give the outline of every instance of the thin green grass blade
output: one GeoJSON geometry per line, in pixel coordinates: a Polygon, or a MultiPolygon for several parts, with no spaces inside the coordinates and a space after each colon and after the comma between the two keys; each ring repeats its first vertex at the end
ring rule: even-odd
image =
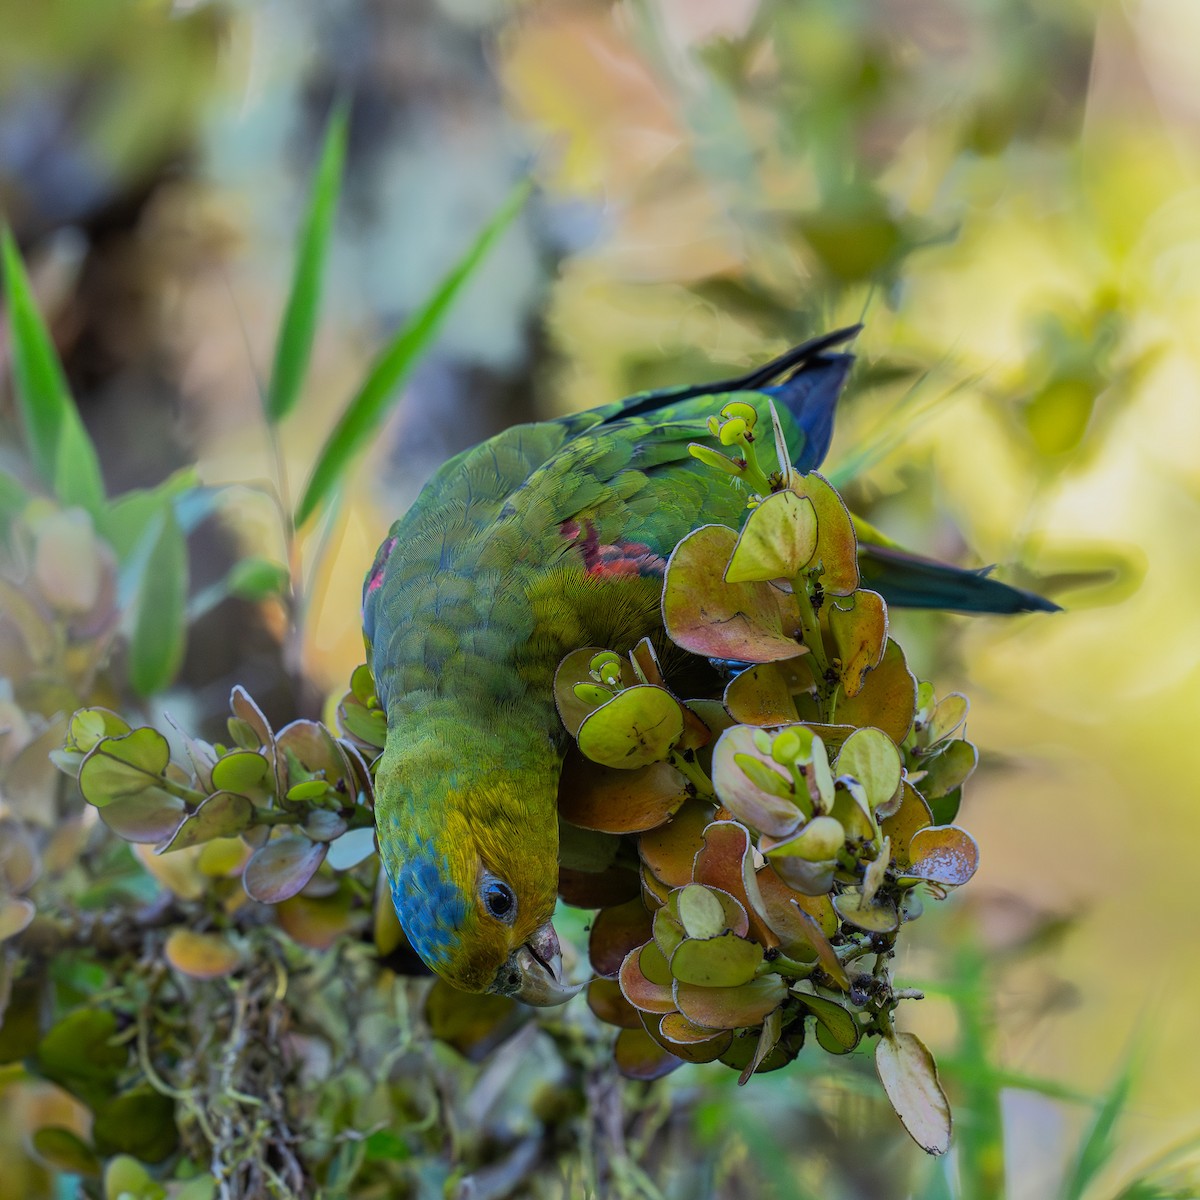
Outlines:
{"type": "Polygon", "coordinates": [[[1131,1052],[1119,1073],[1095,1117],[1082,1144],[1073,1169],[1062,1190],[1063,1200],[1081,1200],[1090,1185],[1112,1156],[1115,1146],[1113,1135],[1116,1124],[1125,1110],[1136,1073],[1135,1057],[1131,1052]]]}
{"type": "Polygon", "coordinates": [[[60,360],[36,305],[20,254],[8,228],[0,229],[0,254],[12,351],[15,392],[32,462],[42,478],[66,504],[78,504],[96,516],[103,507],[105,494],[97,456],[68,389],[60,360]]]}
{"type": "Polygon", "coordinates": [[[148,696],[163,689],[172,682],[182,662],[186,636],[186,601],[188,585],[188,561],[185,537],[171,505],[165,503],[155,529],[146,533],[154,536],[135,601],[132,633],[129,650],[128,673],[130,682],[139,695],[148,696]]]}
{"type": "Polygon", "coordinates": [[[326,500],[341,479],[350,461],[362,450],[382,420],[397,389],[434,338],[455,299],[522,208],[531,190],[527,181],[517,186],[425,303],[401,329],[372,366],[368,376],[348,406],[321,451],[296,512],[296,526],[302,526],[326,500]]]}
{"type": "Polygon", "coordinates": [[[289,414],[299,399],[307,373],[318,317],[327,258],[338,202],[347,146],[348,106],[339,102],[330,114],[319,161],[313,179],[308,211],[298,242],[291,288],[277,338],[273,370],[265,401],[266,414],[271,424],[277,424],[289,414]]]}

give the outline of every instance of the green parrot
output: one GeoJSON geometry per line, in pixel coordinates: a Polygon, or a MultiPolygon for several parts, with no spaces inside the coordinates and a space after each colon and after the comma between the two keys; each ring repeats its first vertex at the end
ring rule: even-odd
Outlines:
{"type": "MultiPolygon", "coordinates": [[[[678,541],[703,522],[740,523],[746,499],[725,479],[694,461],[688,444],[715,445],[705,421],[734,397],[752,404],[769,430],[768,400],[775,401],[795,467],[805,473],[819,465],[831,441],[834,408],[853,359],[835,348],[858,333],[857,327],[818,337],[737,380],[638,395],[585,413],[512,428],[443,464],[381,546],[364,584],[364,630],[379,699],[387,714],[387,743],[377,768],[375,806],[379,845],[399,920],[413,949],[432,970],[463,991],[503,993],[535,1005],[559,1004],[576,992],[562,980],[560,948],[551,923],[558,878],[557,784],[568,739],[551,697],[553,675],[566,652],[593,644],[624,651],[661,629],[660,601],[665,562],[678,541]]],[[[1016,612],[1055,606],[977,573],[923,560],[887,545],[863,546],[863,579],[893,603],[973,611],[1016,612]]]]}

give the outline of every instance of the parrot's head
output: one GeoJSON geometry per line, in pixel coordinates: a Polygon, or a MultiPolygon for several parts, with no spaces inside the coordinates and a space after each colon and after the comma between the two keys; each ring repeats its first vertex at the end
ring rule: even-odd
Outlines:
{"type": "Polygon", "coordinates": [[[390,878],[395,909],[411,946],[434,972],[461,991],[502,993],[538,1007],[564,1003],[580,990],[563,982],[560,946],[551,922],[557,894],[558,842],[555,789],[557,770],[553,759],[537,772],[514,770],[511,762],[482,763],[463,754],[461,741],[453,753],[433,754],[428,739],[421,746],[389,736],[388,747],[376,773],[376,813],[381,853],[390,878]]]}

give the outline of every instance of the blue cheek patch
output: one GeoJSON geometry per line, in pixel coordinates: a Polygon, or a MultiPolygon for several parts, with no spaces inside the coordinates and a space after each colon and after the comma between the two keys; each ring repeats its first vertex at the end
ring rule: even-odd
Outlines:
{"type": "Polygon", "coordinates": [[[393,902],[408,940],[423,961],[433,968],[446,962],[467,912],[467,905],[460,891],[450,880],[449,864],[445,856],[437,852],[431,839],[418,838],[412,843],[410,856],[401,865],[392,885],[393,902]]]}

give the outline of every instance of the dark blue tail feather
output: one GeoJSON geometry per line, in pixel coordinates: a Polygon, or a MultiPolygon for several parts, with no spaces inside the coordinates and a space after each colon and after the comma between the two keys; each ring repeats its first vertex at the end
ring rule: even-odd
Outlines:
{"type": "Polygon", "coordinates": [[[1005,584],[989,576],[990,568],[971,570],[950,565],[894,548],[860,544],[859,563],[862,585],[880,593],[890,606],[938,609],[968,613],[1013,614],[1037,611],[1049,612],[1060,611],[1060,606],[1034,593],[1005,584]]]}

